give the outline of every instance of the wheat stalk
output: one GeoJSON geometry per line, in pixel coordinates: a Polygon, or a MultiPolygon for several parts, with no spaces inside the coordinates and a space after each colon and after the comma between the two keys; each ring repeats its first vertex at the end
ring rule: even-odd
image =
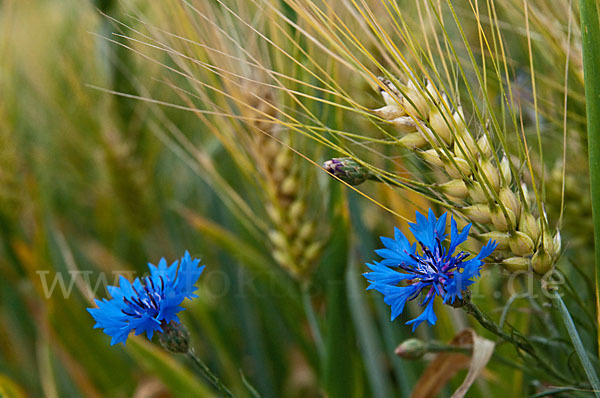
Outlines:
{"type": "Polygon", "coordinates": [[[307,194],[303,191],[306,187],[299,172],[300,165],[288,143],[289,137],[285,135],[279,126],[270,120],[277,117],[275,97],[269,90],[257,85],[246,83],[240,93],[248,98],[241,100],[248,105],[244,114],[250,132],[248,151],[254,160],[259,175],[264,180],[265,194],[265,209],[271,224],[268,235],[272,248],[272,254],[277,263],[295,277],[301,279],[310,275],[322,250],[325,238],[316,233],[316,219],[307,210],[307,194]]]}

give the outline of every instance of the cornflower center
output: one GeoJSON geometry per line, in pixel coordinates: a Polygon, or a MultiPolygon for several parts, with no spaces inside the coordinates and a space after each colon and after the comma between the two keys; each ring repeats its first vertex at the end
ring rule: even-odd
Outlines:
{"type": "Polygon", "coordinates": [[[160,282],[160,286],[155,285],[153,279],[147,276],[143,285],[143,291],[140,292],[132,285],[135,295],[129,298],[123,297],[123,301],[127,305],[127,309],[120,310],[126,315],[138,318],[140,318],[145,315],[149,315],[154,318],[160,312],[160,303],[165,297],[164,292],[165,288],[163,276],[159,276],[160,282]]]}
{"type": "Polygon", "coordinates": [[[443,295],[445,292],[445,286],[453,277],[453,272],[457,270],[462,262],[470,253],[464,252],[460,252],[454,256],[443,246],[441,240],[436,237],[435,245],[431,248],[419,241],[422,251],[422,255],[417,253],[414,254],[406,252],[414,262],[413,264],[401,264],[399,267],[405,271],[419,276],[417,284],[418,288],[414,295],[408,299],[415,299],[425,287],[431,287],[424,301],[425,303],[433,294],[443,295]]]}

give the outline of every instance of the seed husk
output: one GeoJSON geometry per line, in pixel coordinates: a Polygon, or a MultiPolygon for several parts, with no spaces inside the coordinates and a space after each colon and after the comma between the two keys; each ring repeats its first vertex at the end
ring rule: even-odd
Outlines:
{"type": "Polygon", "coordinates": [[[444,165],[446,171],[450,177],[455,178],[462,178],[463,175],[468,177],[472,174],[472,170],[468,162],[462,158],[458,157],[454,157],[453,159],[456,165],[450,162],[444,165]]]}
{"type": "Polygon", "coordinates": [[[526,234],[531,238],[534,243],[538,241],[539,235],[539,228],[538,223],[533,215],[529,213],[522,213],[519,222],[518,230],[526,234]]]}
{"type": "Polygon", "coordinates": [[[507,232],[494,231],[489,232],[485,233],[479,235],[479,238],[486,241],[490,240],[494,240],[497,244],[497,250],[505,250],[509,249],[509,240],[510,236],[507,232]]]}
{"type": "Polygon", "coordinates": [[[478,203],[483,203],[487,201],[487,198],[481,186],[478,182],[473,182],[469,187],[469,195],[473,202],[478,203]]]}
{"type": "Polygon", "coordinates": [[[482,174],[484,174],[487,179],[487,181],[495,191],[499,191],[501,181],[500,176],[499,170],[493,165],[491,161],[486,159],[482,159],[479,166],[482,174]]]}
{"type": "Polygon", "coordinates": [[[439,167],[443,167],[444,165],[443,161],[442,161],[437,152],[435,149],[431,149],[421,152],[422,157],[425,161],[431,164],[439,167]]]}
{"type": "Polygon", "coordinates": [[[426,145],[427,141],[423,135],[419,132],[414,132],[416,133],[411,133],[406,135],[399,140],[398,143],[403,146],[409,149],[413,149],[420,148],[426,145]]]}
{"type": "Polygon", "coordinates": [[[451,128],[448,125],[448,123],[452,123],[452,121],[449,117],[447,122],[446,120],[438,108],[433,108],[430,113],[430,125],[433,130],[448,146],[452,144],[453,140],[453,136],[451,128]]]}
{"type": "Polygon", "coordinates": [[[406,115],[406,111],[396,104],[391,105],[387,105],[377,109],[371,110],[374,114],[386,120],[390,120],[398,118],[406,115]]]}
{"type": "Polygon", "coordinates": [[[393,124],[396,129],[397,130],[404,133],[412,133],[417,131],[417,125],[414,118],[409,116],[403,116],[390,120],[390,123],[393,124]]]}
{"type": "Polygon", "coordinates": [[[486,135],[484,134],[478,139],[477,143],[480,151],[480,155],[483,157],[491,157],[492,153],[492,148],[486,135]]]}
{"type": "Polygon", "coordinates": [[[456,198],[463,199],[468,196],[469,192],[463,180],[459,179],[454,179],[438,186],[441,191],[446,194],[452,196],[456,198]]]}
{"type": "Polygon", "coordinates": [[[513,253],[521,256],[525,256],[533,254],[535,244],[527,234],[517,231],[510,236],[509,241],[509,247],[513,253]]]}
{"type": "Polygon", "coordinates": [[[553,262],[551,256],[544,250],[539,250],[533,255],[532,260],[532,267],[535,272],[541,275],[545,274],[552,269],[553,262]]]}
{"type": "Polygon", "coordinates": [[[516,219],[519,219],[520,213],[520,205],[515,194],[507,187],[503,187],[500,191],[499,196],[500,200],[504,206],[510,209],[516,217],[516,219]]]}
{"type": "Polygon", "coordinates": [[[486,204],[475,204],[462,209],[463,214],[464,214],[472,221],[484,224],[489,224],[491,221],[491,216],[489,208],[486,204]]]}
{"type": "Polygon", "coordinates": [[[492,223],[497,230],[502,231],[508,231],[510,226],[513,228],[516,226],[516,217],[514,213],[508,208],[504,209],[508,216],[508,220],[505,215],[501,208],[497,205],[491,210],[491,217],[492,223]],[[510,219],[510,225],[508,221],[510,219]]]}
{"type": "Polygon", "coordinates": [[[531,260],[527,258],[523,257],[511,257],[503,260],[502,265],[508,270],[512,272],[525,271],[529,270],[531,264],[531,260]]]}

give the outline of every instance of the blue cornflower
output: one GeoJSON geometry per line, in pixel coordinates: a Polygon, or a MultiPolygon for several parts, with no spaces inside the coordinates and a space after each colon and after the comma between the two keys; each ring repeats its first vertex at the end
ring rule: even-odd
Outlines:
{"type": "Polygon", "coordinates": [[[134,330],[136,335],[145,333],[150,340],[155,331],[162,333],[164,327],[173,321],[179,323],[177,313],[185,308],[179,306],[184,299],[198,297],[193,293],[196,289],[195,285],[205,266],[199,266],[200,259],[192,259],[187,251],[183,257],[169,266],[163,257],[159,262],[157,267],[149,263],[150,275],[142,279],[136,278],[132,284],[122,275],[119,280],[120,286],[107,286],[112,299],[94,300],[98,308],[87,308],[90,313],[96,321],[94,328],[102,328],[106,334],[112,337],[111,344],[125,343],[130,332],[134,330]]]}
{"type": "Polygon", "coordinates": [[[380,237],[385,248],[376,250],[377,254],[382,257],[382,261],[366,265],[373,271],[363,274],[370,283],[369,289],[375,289],[384,295],[384,302],[392,307],[391,321],[401,314],[407,301],[414,300],[424,292],[420,305],[426,307],[421,315],[405,324],[413,324],[413,332],[424,320],[434,325],[437,319],[433,309],[433,303],[436,296],[440,296],[444,303],[453,303],[457,298],[462,299],[462,291],[474,283],[474,279],[480,276],[483,260],[493,252],[497,245],[495,241],[489,241],[474,258],[468,259],[469,253],[462,251],[455,254],[456,248],[467,239],[471,224],[466,225],[459,233],[455,220],[451,216],[451,234],[449,246],[447,248],[441,243],[447,238],[446,229],[447,212],[437,219],[430,208],[428,218],[416,211],[416,223],[409,223],[409,228],[419,244],[422,253],[417,252],[417,243],[411,244],[401,231],[395,227],[395,238],[380,237]],[[406,286],[398,286],[403,281],[407,281],[406,286]]]}

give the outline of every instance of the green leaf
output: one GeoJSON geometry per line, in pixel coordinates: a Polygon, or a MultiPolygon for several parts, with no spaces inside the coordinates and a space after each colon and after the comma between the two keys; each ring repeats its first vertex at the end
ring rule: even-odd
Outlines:
{"type": "Polygon", "coordinates": [[[333,221],[332,225],[337,225],[336,232],[331,239],[330,244],[322,262],[324,269],[327,303],[327,319],[326,354],[324,367],[325,387],[329,396],[333,398],[354,396],[358,391],[353,363],[354,342],[351,328],[349,324],[351,320],[346,292],[345,272],[348,258],[350,230],[347,203],[341,192],[337,192],[334,196],[334,206],[332,206],[333,221]]]}

